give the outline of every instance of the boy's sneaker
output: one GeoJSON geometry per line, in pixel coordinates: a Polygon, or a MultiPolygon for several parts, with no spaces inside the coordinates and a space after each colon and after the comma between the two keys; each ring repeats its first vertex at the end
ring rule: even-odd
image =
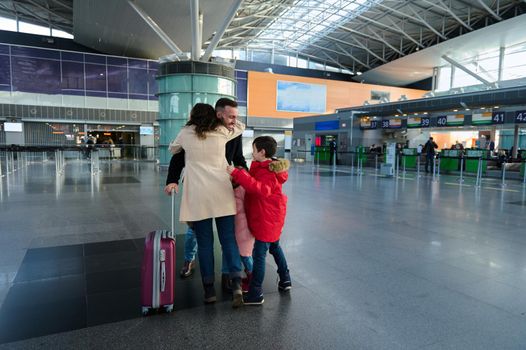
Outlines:
{"type": "Polygon", "coordinates": [[[249,294],[243,296],[243,301],[245,305],[249,305],[256,306],[261,305],[264,303],[264,299],[263,294],[261,294],[258,296],[253,296],[249,294]]]}
{"type": "Polygon", "coordinates": [[[288,272],[283,276],[281,276],[279,281],[278,284],[278,290],[283,292],[291,290],[292,285],[289,273],[288,272]]]}
{"type": "Polygon", "coordinates": [[[183,266],[180,271],[180,277],[183,278],[189,277],[192,273],[194,268],[195,263],[193,259],[192,261],[185,261],[183,266]]]}

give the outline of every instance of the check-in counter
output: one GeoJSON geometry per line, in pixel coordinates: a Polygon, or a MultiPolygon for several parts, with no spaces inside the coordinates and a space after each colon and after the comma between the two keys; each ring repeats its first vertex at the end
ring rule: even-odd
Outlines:
{"type": "Polygon", "coordinates": [[[360,161],[362,165],[365,165],[367,158],[366,147],[362,146],[357,146],[356,148],[356,152],[358,156],[358,161],[360,161]]]}
{"type": "Polygon", "coordinates": [[[477,173],[479,165],[479,162],[481,162],[482,169],[482,173],[485,174],[487,169],[487,160],[488,151],[483,149],[467,149],[465,157],[466,158],[465,165],[465,171],[471,173],[477,173]]]}
{"type": "Polygon", "coordinates": [[[314,157],[315,162],[319,162],[321,163],[325,162],[329,162],[330,158],[330,147],[326,146],[316,146],[315,149],[315,159],[314,157]]]}
{"type": "Polygon", "coordinates": [[[456,171],[460,169],[460,156],[462,151],[460,150],[454,149],[450,150],[446,149],[441,151],[440,168],[442,172],[456,171]]]}
{"type": "Polygon", "coordinates": [[[402,168],[405,164],[405,168],[416,168],[417,162],[418,153],[416,148],[405,148],[403,149],[402,150],[402,168]]]}

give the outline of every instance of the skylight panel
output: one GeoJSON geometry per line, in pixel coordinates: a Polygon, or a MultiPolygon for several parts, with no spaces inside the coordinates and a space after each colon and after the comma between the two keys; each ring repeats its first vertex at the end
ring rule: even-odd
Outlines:
{"type": "Polygon", "coordinates": [[[257,43],[259,38],[264,39],[275,38],[277,42],[282,38],[288,38],[287,42],[280,44],[283,46],[300,50],[309,45],[308,44],[333,31],[339,26],[349,21],[358,16],[383,0],[351,0],[347,1],[335,0],[296,0],[294,4],[275,19],[250,42],[257,43]],[[276,34],[283,28],[289,28],[298,31],[298,33],[282,34],[276,34]],[[294,42],[300,38],[302,43],[294,42]]]}

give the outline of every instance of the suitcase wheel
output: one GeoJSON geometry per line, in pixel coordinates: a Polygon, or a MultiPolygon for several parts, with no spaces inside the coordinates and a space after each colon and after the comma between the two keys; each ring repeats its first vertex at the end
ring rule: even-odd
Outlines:
{"type": "Polygon", "coordinates": [[[167,313],[171,313],[173,310],[173,305],[167,305],[166,307],[165,305],[165,310],[167,313]]]}
{"type": "Polygon", "coordinates": [[[142,315],[145,316],[148,314],[149,310],[149,308],[147,307],[142,307],[142,315]]]}

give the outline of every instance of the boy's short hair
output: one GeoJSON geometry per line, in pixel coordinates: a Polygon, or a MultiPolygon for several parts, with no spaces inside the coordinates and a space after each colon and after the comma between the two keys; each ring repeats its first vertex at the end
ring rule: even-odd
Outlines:
{"type": "Polygon", "coordinates": [[[275,139],[270,136],[261,136],[254,139],[253,144],[256,148],[258,152],[262,150],[263,148],[265,151],[265,155],[267,158],[271,158],[276,154],[277,148],[277,143],[275,139]]]}
{"type": "Polygon", "coordinates": [[[227,98],[221,98],[216,102],[215,107],[216,110],[220,109],[224,109],[227,106],[234,107],[232,108],[236,108],[238,107],[238,103],[235,101],[231,99],[227,98]]]}

